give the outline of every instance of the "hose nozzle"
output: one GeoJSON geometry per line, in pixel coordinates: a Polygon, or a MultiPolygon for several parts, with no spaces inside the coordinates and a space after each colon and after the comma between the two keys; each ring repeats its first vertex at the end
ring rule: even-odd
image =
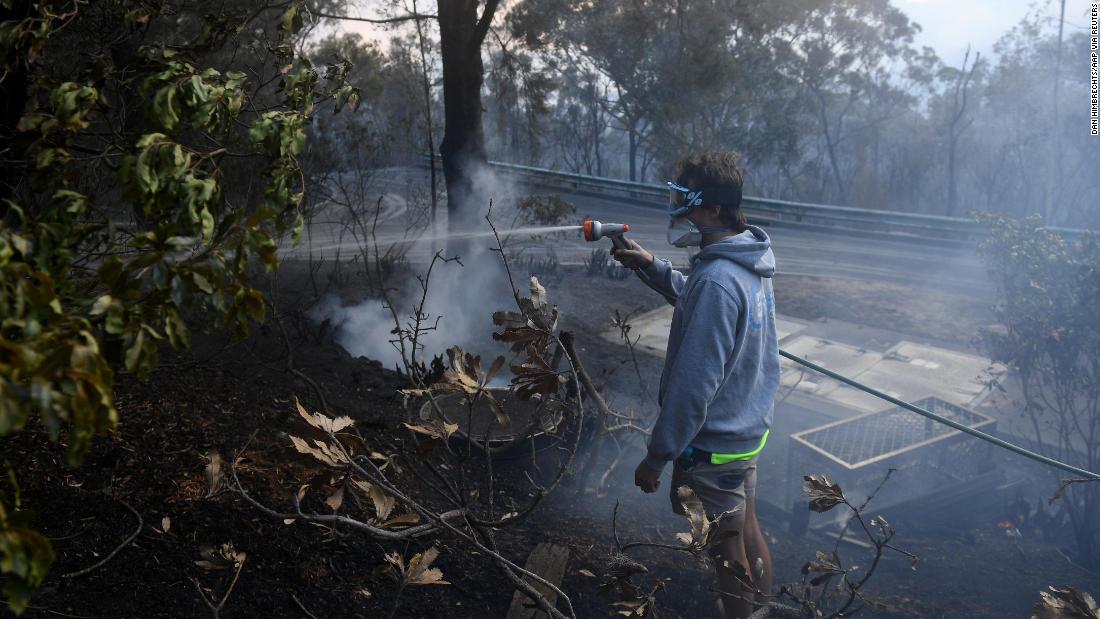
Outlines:
{"type": "Polygon", "coordinates": [[[593,220],[585,220],[583,224],[583,236],[586,241],[593,242],[605,237],[612,238],[613,242],[615,237],[620,237],[626,232],[630,231],[630,224],[603,223],[593,220]]]}

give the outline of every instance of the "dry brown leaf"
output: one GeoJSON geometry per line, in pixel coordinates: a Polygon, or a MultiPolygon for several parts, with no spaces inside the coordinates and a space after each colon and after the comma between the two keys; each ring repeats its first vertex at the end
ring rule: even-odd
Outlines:
{"type": "Polygon", "coordinates": [[[460,391],[470,395],[476,395],[482,388],[481,380],[482,376],[480,365],[480,356],[475,356],[465,352],[459,346],[454,346],[447,350],[450,366],[444,373],[441,381],[432,387],[444,391],[460,391]]]}
{"type": "Polygon", "coordinates": [[[414,432],[438,439],[445,439],[450,437],[459,428],[458,424],[446,422],[434,419],[419,422],[414,424],[404,423],[403,425],[414,432]]]}
{"type": "Polygon", "coordinates": [[[523,313],[498,311],[493,313],[492,318],[494,324],[503,327],[502,331],[492,333],[493,339],[511,344],[511,349],[516,352],[521,351],[530,345],[540,349],[544,347],[549,338],[549,334],[545,331],[537,328],[523,313]]]}
{"type": "Polygon", "coordinates": [[[532,303],[536,309],[545,312],[548,304],[548,298],[546,289],[540,283],[537,277],[533,276],[530,279],[529,289],[530,289],[532,303]]]}
{"type": "Polygon", "coordinates": [[[433,546],[422,553],[418,553],[409,560],[407,568],[404,574],[404,582],[408,585],[445,585],[450,583],[442,579],[443,575],[440,569],[430,567],[431,563],[438,557],[439,552],[437,548],[433,546]]]}
{"type": "MultiPolygon", "coordinates": [[[[506,428],[510,426],[510,419],[486,386],[505,364],[506,360],[504,356],[498,356],[493,362],[487,372],[483,372],[479,356],[464,352],[459,346],[454,346],[447,351],[451,366],[444,372],[441,380],[433,385],[432,389],[444,392],[460,392],[470,396],[485,398],[494,414],[499,425],[506,428]]],[[[436,423],[432,421],[407,426],[415,431],[442,439],[448,437],[457,429],[457,425],[444,423],[433,431],[429,428],[436,423]],[[442,436],[438,430],[443,430],[442,436]]]]}
{"type": "Polygon", "coordinates": [[[840,565],[840,560],[835,551],[831,557],[820,551],[816,551],[816,559],[808,562],[803,565],[801,569],[801,573],[806,576],[813,572],[819,574],[810,580],[810,585],[815,586],[826,584],[834,577],[845,572],[840,565]]]}
{"type": "Polygon", "coordinates": [[[340,467],[348,463],[347,459],[339,448],[328,444],[322,441],[314,439],[313,442],[316,447],[310,446],[305,439],[291,435],[289,437],[296,450],[300,453],[309,455],[325,464],[335,467],[340,467]]]}
{"type": "Polygon", "coordinates": [[[393,552],[384,554],[384,558],[396,571],[403,580],[405,571],[405,565],[404,560],[401,554],[397,552],[393,552]]]}
{"type": "Polygon", "coordinates": [[[350,417],[342,416],[334,419],[320,413],[310,413],[306,411],[296,396],[294,398],[295,405],[299,414],[310,426],[329,433],[335,433],[353,425],[354,421],[350,417]]]}
{"type": "Polygon", "coordinates": [[[395,506],[396,502],[394,498],[385,493],[379,486],[371,484],[367,491],[369,496],[374,506],[376,513],[376,519],[379,521],[385,521],[389,516],[395,506]]]}
{"type": "Polygon", "coordinates": [[[205,497],[209,498],[221,490],[224,485],[224,474],[222,458],[218,452],[214,451],[210,451],[205,456],[208,462],[204,470],[207,489],[205,497]]]}
{"type": "Polygon", "coordinates": [[[559,312],[555,306],[548,311],[548,302],[545,288],[540,285],[536,277],[531,277],[531,297],[518,299],[520,312],[494,312],[493,323],[504,328],[501,332],[492,334],[494,339],[511,343],[513,351],[520,351],[531,345],[540,351],[545,348],[557,326],[559,312]]]}
{"type": "Polygon", "coordinates": [[[389,468],[392,468],[395,473],[401,474],[402,470],[398,464],[396,458],[393,456],[388,456],[378,452],[371,452],[368,457],[372,460],[379,462],[378,467],[379,471],[385,471],[389,468]]]}
{"type": "Polygon", "coordinates": [[[845,501],[843,493],[839,485],[830,482],[825,475],[808,475],[803,477],[805,483],[802,488],[804,493],[810,498],[809,509],[816,512],[826,512],[845,501]]]}
{"type": "Polygon", "coordinates": [[[487,393],[483,397],[485,398],[493,414],[498,425],[505,429],[509,428],[511,426],[511,422],[510,418],[498,401],[491,395],[487,393]]]}
{"type": "Polygon", "coordinates": [[[325,500],[325,504],[330,507],[333,511],[337,511],[342,506],[344,498],[345,489],[345,485],[339,485],[325,500]]]}
{"type": "Polygon", "coordinates": [[[701,548],[706,545],[710,533],[711,523],[707,517],[702,503],[693,490],[688,486],[680,486],[677,490],[677,497],[683,507],[692,529],[690,543],[696,547],[701,548]]]}
{"type": "Polygon", "coordinates": [[[1041,601],[1034,606],[1032,619],[1100,619],[1100,609],[1094,599],[1089,593],[1067,586],[1061,589],[1049,586],[1047,591],[1040,592],[1041,601]]]}
{"type": "Polygon", "coordinates": [[[484,384],[488,385],[504,365],[506,361],[505,356],[499,355],[493,362],[485,373],[484,378],[484,384]]]}
{"type": "Polygon", "coordinates": [[[560,386],[565,380],[564,376],[555,371],[533,345],[526,348],[527,359],[523,364],[510,367],[514,375],[511,383],[516,389],[516,395],[522,400],[529,400],[534,394],[546,395],[556,392],[560,386]]]}

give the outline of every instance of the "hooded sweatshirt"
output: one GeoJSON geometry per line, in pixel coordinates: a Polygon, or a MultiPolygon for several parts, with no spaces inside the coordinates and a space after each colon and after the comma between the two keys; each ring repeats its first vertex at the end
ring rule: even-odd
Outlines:
{"type": "Polygon", "coordinates": [[[705,246],[693,259],[689,277],[673,269],[669,260],[657,259],[639,274],[644,282],[675,305],[659,392],[660,414],[653,429],[645,462],[659,472],[689,446],[714,453],[745,453],[760,449],[772,422],[774,398],[780,379],[772,284],[775,262],[768,235],[761,228],[749,225],[746,231],[705,246]]]}

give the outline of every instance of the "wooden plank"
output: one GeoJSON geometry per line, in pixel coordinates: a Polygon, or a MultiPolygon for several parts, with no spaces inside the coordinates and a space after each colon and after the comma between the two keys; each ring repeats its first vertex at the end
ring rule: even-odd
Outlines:
{"type": "MultiPolygon", "coordinates": [[[[566,547],[550,543],[539,543],[530,554],[523,568],[560,587],[569,556],[569,551],[566,547]]],[[[529,597],[517,589],[514,594],[506,619],[545,619],[548,615],[539,609],[529,597]]],[[[557,600],[557,594],[544,585],[536,582],[533,587],[545,597],[550,604],[555,604],[557,600]]]]}

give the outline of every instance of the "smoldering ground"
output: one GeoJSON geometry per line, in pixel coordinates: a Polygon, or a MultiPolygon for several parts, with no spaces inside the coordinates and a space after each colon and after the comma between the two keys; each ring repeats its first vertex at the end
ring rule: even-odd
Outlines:
{"type": "MultiPolygon", "coordinates": [[[[918,270],[894,268],[894,261],[906,261],[905,252],[888,252],[888,262],[852,260],[863,248],[858,239],[815,240],[813,249],[822,256],[839,257],[849,267],[835,278],[803,272],[815,266],[810,260],[791,261],[792,269],[783,268],[783,230],[775,230],[779,267],[777,283],[777,311],[828,324],[850,336],[873,342],[876,330],[895,332],[895,337],[981,354],[972,337],[992,320],[985,308],[995,300],[989,287],[965,284],[982,266],[976,256],[948,264],[928,258],[918,270]],[[886,271],[896,272],[894,279],[867,281],[886,271]]],[[[1004,474],[977,478],[961,497],[968,510],[920,500],[899,507],[905,497],[931,497],[954,481],[943,475],[950,465],[930,453],[929,468],[895,474],[871,507],[899,528],[899,539],[915,544],[927,557],[928,583],[949,571],[938,545],[962,544],[977,557],[1003,551],[1012,554],[1039,552],[1027,544],[1066,544],[1068,522],[1057,506],[1041,505],[1055,483],[1038,467],[1022,465],[999,453],[987,461],[1004,474]],[[1003,528],[1009,512],[1016,512],[1011,529],[1003,528]]],[[[644,390],[655,391],[662,359],[642,352],[637,373],[624,345],[605,340],[613,310],[653,309],[664,303],[633,279],[617,283],[572,272],[561,285],[548,284],[550,299],[562,309],[564,328],[581,332],[581,356],[611,406],[619,413],[639,417],[644,428],[657,412],[644,390]]],[[[439,329],[425,334],[423,360],[456,344],[489,358],[505,350],[491,340],[491,313],[515,304],[491,234],[473,245],[481,250],[459,264],[436,264],[424,309],[432,320],[439,315],[439,329]]],[[[624,521],[623,537],[668,543],[688,526],[670,511],[666,484],[657,495],[643,495],[633,486],[631,472],[643,453],[645,436],[623,432],[610,439],[584,490],[553,497],[546,508],[610,531],[612,510],[618,500],[633,518],[624,521]]],[[[785,435],[831,421],[826,411],[785,403],[776,406],[777,431],[760,464],[761,516],[769,541],[779,545],[785,567],[794,569],[812,553],[810,546],[831,546],[846,517],[840,512],[811,516],[807,533],[793,550],[788,530],[790,514],[807,508],[799,490],[802,475],[827,469],[789,470],[785,435]]],[[[394,316],[377,297],[342,302],[330,297],[314,313],[336,325],[336,340],[353,354],[383,359],[392,368],[399,356],[391,344],[394,316]]],[[[419,261],[409,274],[396,278],[395,299],[400,299],[398,315],[406,322],[422,291],[415,274],[423,274],[427,263],[419,261]]],[[[842,484],[855,502],[863,499],[891,467],[886,463],[864,469],[866,480],[842,484]]],[[[709,572],[685,556],[685,574],[709,579],[709,572]]],[[[845,543],[852,561],[864,561],[866,548],[845,543]]],[[[518,269],[512,273],[522,295],[530,272],[518,269]]],[[[698,590],[686,583],[667,599],[676,603],[686,590],[698,590]]],[[[529,458],[520,458],[505,466],[529,467],[529,458]]],[[[1018,595],[1017,606],[1026,605],[1030,593],[1018,595]]],[[[495,201],[494,213],[507,213],[499,201],[495,201]]],[[[431,245],[426,243],[420,257],[430,257],[431,245]]],[[[582,467],[590,451],[577,454],[582,467]]],[[[928,246],[929,257],[942,253],[928,246]]],[[[896,566],[910,572],[908,562],[896,566]]]]}
{"type": "Polygon", "coordinates": [[[484,205],[467,229],[449,230],[445,201],[439,205],[437,221],[419,230],[402,229],[410,217],[417,219],[415,211],[427,208],[425,201],[399,195],[385,195],[378,200],[392,205],[387,214],[389,220],[376,229],[360,223],[359,261],[377,270],[380,255],[396,256],[401,269],[382,283],[368,274],[373,283],[357,290],[326,293],[309,312],[310,318],[331,328],[335,341],[352,354],[379,360],[389,367],[401,367],[402,354],[394,328],[413,329],[419,320],[417,351],[406,351],[410,359],[424,364],[453,345],[487,358],[506,353],[507,347],[493,340],[492,312],[514,307],[513,284],[522,292],[528,287],[527,277],[514,273],[511,283],[497,242],[514,258],[513,248],[535,235],[575,230],[578,226],[526,226],[516,206],[521,194],[515,186],[484,168],[475,178],[476,203],[484,205]]]}

